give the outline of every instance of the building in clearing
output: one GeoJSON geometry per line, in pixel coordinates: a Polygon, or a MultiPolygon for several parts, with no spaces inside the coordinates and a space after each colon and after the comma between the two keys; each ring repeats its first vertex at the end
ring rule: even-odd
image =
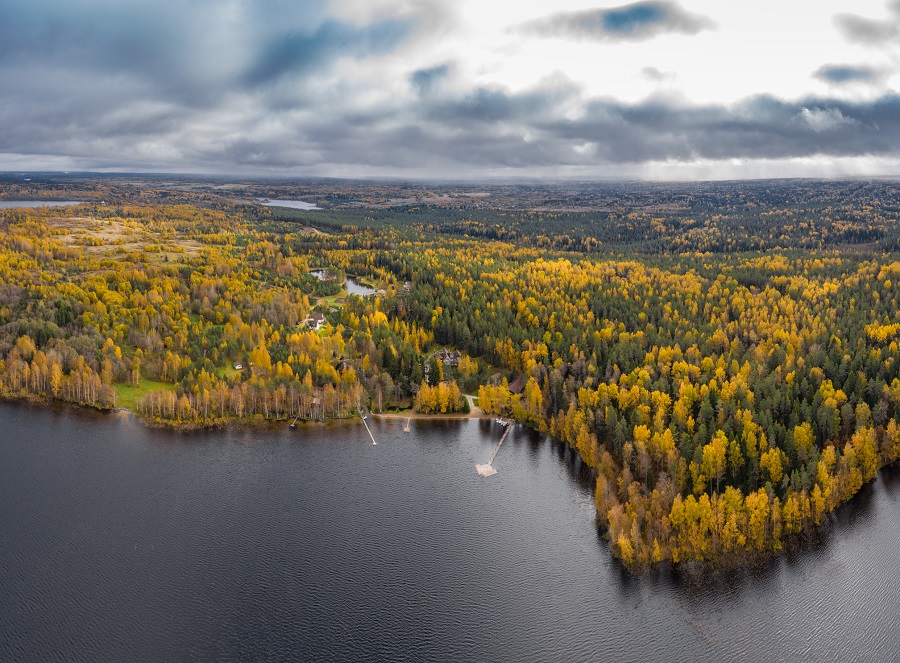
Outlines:
{"type": "Polygon", "coordinates": [[[325,315],[320,312],[313,312],[307,320],[307,324],[311,329],[315,330],[319,330],[324,325],[325,321],[325,315]]]}

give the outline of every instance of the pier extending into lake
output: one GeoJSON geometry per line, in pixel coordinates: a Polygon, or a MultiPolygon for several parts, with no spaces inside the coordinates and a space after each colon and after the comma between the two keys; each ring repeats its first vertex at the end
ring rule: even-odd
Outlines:
{"type": "Polygon", "coordinates": [[[492,465],[502,445],[512,428],[509,422],[498,420],[503,425],[505,425],[506,429],[497,446],[489,460],[486,464],[476,464],[476,471],[482,476],[491,476],[497,473],[497,471],[492,465]]]}
{"type": "Polygon", "coordinates": [[[360,410],[358,410],[362,421],[369,435],[372,440],[373,445],[378,445],[367,423],[367,416],[360,410]]]}

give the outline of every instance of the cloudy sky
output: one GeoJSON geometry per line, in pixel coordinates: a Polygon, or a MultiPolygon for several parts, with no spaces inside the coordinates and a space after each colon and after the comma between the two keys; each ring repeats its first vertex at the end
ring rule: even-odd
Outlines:
{"type": "Polygon", "coordinates": [[[587,0],[117,0],[0,0],[0,170],[112,170],[263,175],[448,177],[707,178],[900,174],[900,1],[762,0],[738,3],[715,0],[650,0],[627,4],[587,0]]]}

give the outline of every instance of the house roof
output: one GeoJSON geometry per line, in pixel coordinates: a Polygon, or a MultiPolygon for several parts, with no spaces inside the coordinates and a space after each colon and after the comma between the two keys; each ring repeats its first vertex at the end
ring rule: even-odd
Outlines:
{"type": "Polygon", "coordinates": [[[514,394],[521,393],[524,389],[526,382],[525,377],[521,376],[514,380],[508,386],[510,392],[514,394]]]}

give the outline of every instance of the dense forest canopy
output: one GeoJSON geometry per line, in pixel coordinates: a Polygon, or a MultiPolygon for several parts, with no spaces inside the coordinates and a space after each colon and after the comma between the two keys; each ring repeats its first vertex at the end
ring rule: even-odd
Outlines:
{"type": "Polygon", "coordinates": [[[511,417],[569,443],[597,474],[596,509],[616,555],[630,568],[665,560],[731,562],[776,550],[813,529],[900,454],[900,255],[900,187],[892,181],[794,182],[488,188],[485,199],[460,188],[321,182],[283,183],[49,177],[0,182],[5,199],[85,200],[77,207],[6,210],[0,224],[0,388],[6,396],[51,398],[105,408],[127,405],[151,422],[202,427],[233,420],[343,417],[415,404],[424,413],[467,409],[464,392],[477,394],[483,410],[511,417]],[[266,196],[307,197],[328,208],[312,212],[260,206],[254,199],[266,196]],[[341,286],[349,274],[378,290],[368,298],[348,294],[341,286]]]}

